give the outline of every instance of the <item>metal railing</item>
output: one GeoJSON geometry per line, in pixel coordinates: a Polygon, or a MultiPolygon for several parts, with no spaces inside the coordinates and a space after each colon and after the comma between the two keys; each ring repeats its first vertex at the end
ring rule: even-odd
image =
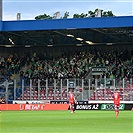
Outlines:
{"type": "Polygon", "coordinates": [[[52,100],[56,101],[61,100],[67,101],[68,99],[68,95],[69,89],[72,89],[74,93],[77,100],[83,100],[81,101],[90,100],[110,100],[115,90],[115,88],[119,88],[120,92],[123,93],[127,93],[130,95],[122,97],[122,100],[127,101],[132,101],[133,99],[133,80],[131,79],[128,80],[124,79],[120,80],[112,79],[107,79],[102,79],[54,79],[48,79],[44,80],[34,79],[27,80],[23,79],[18,83],[17,84],[16,80],[12,81],[5,81],[1,84],[0,85],[0,97],[4,97],[6,100],[6,102],[11,102],[14,100],[27,100],[25,101],[34,100],[52,100]]]}

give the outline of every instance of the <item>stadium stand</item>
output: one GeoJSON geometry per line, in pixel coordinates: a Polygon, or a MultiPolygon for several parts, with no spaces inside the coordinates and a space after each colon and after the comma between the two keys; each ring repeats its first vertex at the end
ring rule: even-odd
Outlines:
{"type": "Polygon", "coordinates": [[[22,72],[21,76],[23,77],[30,78],[34,78],[32,79],[39,78],[41,79],[52,78],[58,79],[63,78],[84,78],[88,75],[85,73],[88,73],[92,67],[99,67],[103,66],[107,68],[108,70],[106,74],[106,77],[109,78],[115,78],[120,79],[125,78],[129,79],[132,75],[132,62],[130,53],[127,50],[123,51],[113,51],[108,52],[99,51],[95,49],[94,51],[90,51],[86,52],[85,51],[81,52],[76,52],[69,57],[66,55],[62,56],[64,57],[54,58],[53,56],[52,60],[40,60],[39,58],[39,54],[36,58],[36,59],[33,57],[31,57],[30,63],[31,61],[31,66],[25,71],[27,72],[22,72]]]}
{"type": "MultiPolygon", "coordinates": [[[[1,85],[0,93],[5,94],[6,96],[6,100],[12,100],[16,99],[21,100],[67,100],[67,96],[69,85],[69,81],[74,83],[75,92],[79,97],[80,100],[109,100],[113,92],[115,87],[122,88],[121,92],[132,92],[133,86],[133,58],[132,35],[132,16],[123,17],[90,18],[82,19],[70,19],[50,20],[26,21],[2,22],[0,23],[1,29],[1,35],[0,64],[0,76],[2,83],[6,81],[13,81],[13,85],[5,86],[1,85]],[[102,68],[106,69],[97,75],[93,75],[92,71],[93,67],[102,68]],[[82,37],[80,41],[76,39],[82,37]],[[88,40],[90,40],[88,44],[88,40]]],[[[133,100],[130,96],[123,100],[133,100]]]]}
{"type": "MultiPolygon", "coordinates": [[[[25,86],[29,86],[30,80],[31,78],[32,80],[32,85],[33,87],[30,91],[29,87],[25,87],[24,92],[23,91],[24,96],[22,98],[22,91],[19,92],[18,96],[18,100],[23,100],[21,99],[27,100],[31,99],[32,100],[39,100],[37,99],[46,100],[55,100],[53,99],[60,100],[67,100],[67,86],[61,90],[59,89],[54,90],[54,83],[53,79],[57,79],[56,83],[57,82],[62,79],[69,79],[73,78],[78,79],[83,79],[87,78],[88,74],[93,66],[101,67],[102,66],[106,67],[108,71],[99,77],[99,86],[103,85],[102,80],[104,76],[111,81],[115,78],[121,87],[121,81],[124,77],[126,80],[127,85],[129,81],[132,76],[132,63],[131,56],[130,52],[126,50],[120,51],[103,51],[105,52],[95,49],[91,51],[89,51],[75,52],[69,56],[64,54],[63,55],[63,56],[56,58],[54,54],[52,58],[53,59],[45,59],[39,58],[39,53],[34,53],[34,54],[30,56],[26,56],[26,54],[19,59],[19,58],[16,59],[19,61],[19,69],[16,67],[12,69],[5,73],[4,77],[8,76],[9,71],[13,74],[15,73],[20,75],[20,79],[25,79],[25,86]],[[49,88],[47,88],[47,94],[46,91],[46,84],[45,79],[50,79],[49,83],[49,88]],[[40,81],[40,85],[41,89],[38,93],[38,78],[40,81]],[[26,67],[25,72],[20,69],[24,66],[26,67]]],[[[109,100],[109,99],[112,95],[114,91],[113,89],[106,89],[102,88],[97,91],[96,86],[95,89],[90,98],[92,100],[97,100],[95,99],[102,100],[109,100]]],[[[16,65],[18,61],[14,61],[15,56],[18,58],[17,54],[13,55],[10,55],[7,59],[5,57],[5,61],[4,64],[7,64],[3,67],[5,68],[9,66],[5,66],[9,63],[9,59],[10,61],[9,65],[12,66],[12,62],[15,62],[16,65]]],[[[125,89],[121,92],[127,92],[127,94],[130,90],[131,89],[123,88],[125,89]]],[[[129,100],[129,97],[127,97],[126,100],[129,100]]],[[[21,82],[18,84],[20,85],[23,83],[21,82]]],[[[13,100],[12,92],[10,98],[11,96],[13,100]]],[[[1,60],[3,60],[3,57],[1,57],[1,60]]]]}
{"type": "MultiPolygon", "coordinates": [[[[110,80],[110,83],[115,78],[121,87],[121,81],[123,78],[127,80],[126,81],[127,85],[129,81],[133,74],[132,67],[132,63],[131,54],[128,50],[112,51],[102,51],[95,49],[91,50],[85,51],[76,52],[76,51],[70,55],[64,54],[65,53],[61,54],[64,55],[57,58],[55,55],[51,56],[53,58],[49,59],[48,57],[43,58],[39,53],[21,55],[20,57],[16,54],[11,54],[7,57],[5,57],[1,56],[0,59],[2,71],[1,72],[1,76],[4,80],[8,79],[8,80],[15,74],[20,76],[20,82],[18,82],[18,85],[21,86],[22,82],[21,82],[23,78],[25,83],[24,87],[25,86],[29,86],[30,82],[30,79],[32,79],[32,84],[33,88],[29,91],[29,87],[25,87],[24,92],[23,91],[24,96],[22,98],[22,90],[18,88],[19,92],[17,94],[19,100],[30,100],[28,99],[35,100],[39,99],[44,100],[55,100],[53,99],[60,100],[67,100],[67,86],[61,91],[60,89],[56,89],[54,93],[54,83],[53,79],[54,79],[58,80],[55,82],[59,82],[62,79],[69,79],[73,78],[78,79],[83,79],[88,78],[88,73],[91,71],[92,67],[103,67],[103,66],[107,68],[107,71],[100,76],[99,79],[99,86],[104,85],[104,84],[102,80],[106,75],[106,78],[110,80]],[[49,83],[49,88],[47,88],[47,94],[46,91],[46,84],[45,79],[50,79],[48,85],[49,83]],[[40,81],[40,85],[41,89],[38,93],[38,78],[40,81]],[[25,67],[25,71],[21,70],[24,65],[25,67]]],[[[93,100],[97,99],[100,100],[107,100],[112,96],[113,90],[109,89],[103,89],[103,88],[97,91],[95,86],[95,90],[91,95],[90,99],[93,100]]],[[[9,94],[10,99],[13,99],[13,91],[10,91],[9,94]]],[[[124,91],[130,91],[130,88],[129,90],[125,88],[124,87],[124,91]]],[[[127,96],[126,100],[130,99],[127,96]]]]}

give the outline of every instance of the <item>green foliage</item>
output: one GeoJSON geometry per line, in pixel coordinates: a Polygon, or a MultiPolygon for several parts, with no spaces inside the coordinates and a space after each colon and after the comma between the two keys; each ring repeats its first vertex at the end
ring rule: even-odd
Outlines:
{"type": "Polygon", "coordinates": [[[73,18],[80,18],[80,15],[76,13],[76,14],[73,15],[73,18]]]}
{"type": "Polygon", "coordinates": [[[103,18],[104,17],[114,16],[112,12],[113,11],[106,11],[108,12],[104,11],[102,14],[103,18]]]}
{"type": "Polygon", "coordinates": [[[54,17],[51,17],[51,16],[44,13],[43,15],[36,16],[35,18],[36,20],[45,19],[52,19],[54,17]]]}
{"type": "Polygon", "coordinates": [[[69,16],[69,12],[66,11],[63,17],[64,18],[68,18],[69,16]]]}
{"type": "Polygon", "coordinates": [[[73,18],[85,18],[89,15],[87,14],[82,13],[80,14],[75,14],[74,13],[73,18]]]}
{"type": "MultiPolygon", "coordinates": [[[[77,13],[73,14],[73,18],[83,18],[92,17],[96,17],[96,16],[98,9],[98,8],[93,11],[88,11],[88,13],[83,13],[79,14],[77,13]]],[[[54,19],[54,16],[51,16],[44,13],[43,15],[39,15],[34,18],[37,20],[43,19],[41,20],[46,19],[54,19]]],[[[101,17],[108,17],[113,16],[115,15],[111,12],[113,11],[105,11],[101,10],[101,17]]],[[[69,17],[69,13],[67,10],[64,14],[64,16],[60,18],[68,18],[69,17]]]]}

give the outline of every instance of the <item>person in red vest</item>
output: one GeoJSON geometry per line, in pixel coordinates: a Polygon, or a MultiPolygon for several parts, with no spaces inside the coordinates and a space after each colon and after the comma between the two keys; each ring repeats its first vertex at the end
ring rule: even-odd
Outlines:
{"type": "Polygon", "coordinates": [[[113,93],[114,106],[115,110],[116,118],[118,118],[119,114],[120,100],[121,97],[129,94],[121,94],[118,89],[116,89],[114,95],[113,93]]]}
{"type": "Polygon", "coordinates": [[[70,112],[73,113],[74,113],[74,109],[75,111],[74,107],[75,101],[75,97],[73,93],[72,92],[71,90],[69,93],[68,99],[69,97],[69,102],[70,112]]]}

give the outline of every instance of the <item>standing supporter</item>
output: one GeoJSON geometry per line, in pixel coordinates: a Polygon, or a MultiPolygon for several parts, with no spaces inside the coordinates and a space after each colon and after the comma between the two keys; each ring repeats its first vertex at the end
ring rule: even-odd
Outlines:
{"type": "Polygon", "coordinates": [[[1,111],[1,104],[5,104],[5,100],[6,99],[2,98],[0,100],[0,113],[1,111]]]}
{"type": "Polygon", "coordinates": [[[0,104],[5,104],[5,99],[3,98],[1,99],[0,100],[0,104]]]}

